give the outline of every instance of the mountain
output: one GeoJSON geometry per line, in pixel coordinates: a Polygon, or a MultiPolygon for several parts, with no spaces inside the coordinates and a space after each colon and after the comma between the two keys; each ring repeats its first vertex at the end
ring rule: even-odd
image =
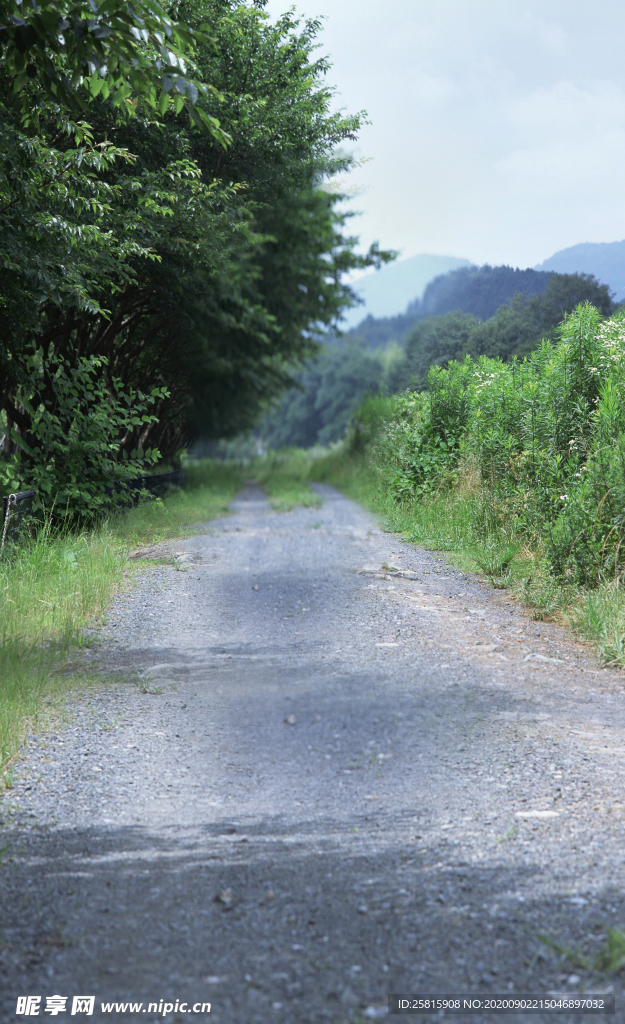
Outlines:
{"type": "Polygon", "coordinates": [[[515,294],[522,293],[529,297],[536,294],[542,294],[549,285],[550,274],[530,269],[513,268],[505,265],[495,267],[485,265],[481,267],[472,266],[460,268],[437,278],[428,284],[420,304],[414,303],[406,312],[418,312],[422,317],[440,315],[457,310],[474,315],[483,321],[492,317],[501,305],[509,301],[515,294]]]}
{"type": "Polygon", "coordinates": [[[555,271],[561,273],[581,273],[592,274],[602,283],[607,284],[614,293],[616,302],[623,302],[625,298],[625,240],[609,243],[581,243],[558,252],[534,268],[539,271],[555,271]]]}
{"type": "Polygon", "coordinates": [[[428,283],[435,278],[452,270],[472,265],[469,260],[448,256],[420,255],[387,265],[379,270],[368,273],[353,284],[354,290],[364,299],[364,304],[348,311],[342,324],[343,330],[349,330],[368,316],[379,317],[392,317],[404,310],[413,300],[421,298],[428,283]]]}
{"type": "Polygon", "coordinates": [[[488,265],[481,267],[467,265],[437,276],[427,284],[422,299],[416,298],[408,304],[405,312],[389,317],[376,317],[369,315],[347,333],[347,338],[359,342],[371,350],[396,342],[401,345],[419,320],[459,310],[485,321],[493,316],[500,307],[518,293],[523,293],[528,297],[545,292],[551,278],[551,274],[530,269],[523,270],[506,266],[492,267],[488,265]]]}

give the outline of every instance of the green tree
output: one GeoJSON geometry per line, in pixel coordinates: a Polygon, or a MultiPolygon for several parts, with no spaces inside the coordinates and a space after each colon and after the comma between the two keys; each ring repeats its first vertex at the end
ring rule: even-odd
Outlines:
{"type": "Polygon", "coordinates": [[[261,425],[261,434],[271,448],[290,446],[309,447],[317,443],[325,445],[341,439],[345,435],[350,419],[367,394],[375,394],[383,387],[384,375],[381,359],[352,344],[344,347],[328,346],[321,356],[299,376],[296,387],[289,391],[276,409],[261,425]]]}
{"type": "MultiPolygon", "coordinates": [[[[273,26],[260,9],[224,0],[182,5],[176,15],[193,29],[208,21],[212,37],[199,33],[191,70],[216,88],[205,99],[206,116],[220,119],[232,141],[229,145],[172,106],[156,121],[143,104],[131,117],[102,92],[89,101],[89,123],[62,118],[36,77],[27,87],[36,100],[36,114],[25,124],[20,108],[11,102],[12,78],[0,75],[7,157],[0,168],[0,312],[5,340],[0,381],[0,405],[5,412],[7,457],[20,438],[32,448],[33,415],[23,399],[32,392],[32,360],[36,353],[61,359],[69,380],[84,359],[99,360],[102,387],[158,396],[148,421],[133,424],[119,436],[120,453],[151,447],[170,457],[193,436],[231,436],[252,425],[272,398],[293,381],[293,373],[319,349],[319,338],[355,296],[342,282],[344,272],[389,258],[374,247],[362,257],[355,253],[356,239],[346,236],[341,194],[327,185],[332,176],[349,168],[350,160],[335,151],[340,141],[353,138],[362,120],[330,112],[332,94],[324,80],[328,65],[313,54],[318,24],[286,16],[273,26]]],[[[37,391],[44,405],[52,396],[37,391]]]]}
{"type": "Polygon", "coordinates": [[[460,361],[471,351],[475,334],[482,322],[471,314],[456,311],[436,317],[427,318],[418,322],[407,339],[405,357],[394,369],[389,383],[392,390],[398,391],[408,387],[420,388],[425,386],[429,368],[436,365],[441,366],[452,360],[460,361]]]}
{"type": "Polygon", "coordinates": [[[0,483],[9,491],[19,491],[27,487],[36,489],[35,507],[80,517],[97,514],[112,502],[126,500],[125,483],[159,458],[156,450],[133,450],[127,459],[120,458],[120,437],[135,427],[144,428],[156,419],[150,408],[167,395],[164,389],[155,389],[150,396],[124,391],[114,377],[106,387],[100,373],[102,360],[95,358],[80,358],[76,367],[68,369],[55,353],[37,351],[25,369],[30,370],[28,383],[21,389],[19,407],[13,410],[15,421],[11,438],[17,442],[17,450],[14,458],[0,465],[0,483]]]}
{"type": "Polygon", "coordinates": [[[495,314],[484,321],[468,313],[457,311],[417,322],[406,342],[405,360],[397,366],[391,384],[396,391],[406,387],[421,388],[426,387],[428,370],[432,366],[443,366],[453,360],[462,361],[466,355],[483,356],[505,360],[524,356],[537,347],[542,339],[555,339],[558,326],[566,314],[572,312],[581,302],[590,302],[601,315],[609,315],[613,306],[608,287],[600,284],[591,276],[551,274],[545,292],[529,296],[521,292],[499,307],[495,314]]]}
{"type": "Polygon", "coordinates": [[[111,0],[99,3],[94,0],[42,0],[27,5],[20,0],[0,0],[0,46],[2,50],[2,68],[10,83],[13,96],[19,95],[21,109],[28,120],[37,116],[37,90],[28,87],[33,83],[50,99],[67,107],[86,110],[91,99],[100,96],[115,105],[128,103],[133,109],[139,100],[162,114],[171,106],[177,113],[186,105],[193,122],[206,127],[223,143],[227,141],[216,120],[203,110],[203,101],[215,88],[190,76],[187,70],[188,59],[192,58],[197,41],[207,39],[205,33],[194,33],[188,26],[176,21],[158,2],[111,0]]]}

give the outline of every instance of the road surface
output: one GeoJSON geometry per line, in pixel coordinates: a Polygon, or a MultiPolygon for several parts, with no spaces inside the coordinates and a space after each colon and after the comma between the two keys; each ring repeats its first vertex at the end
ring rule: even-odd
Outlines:
{"type": "MultiPolygon", "coordinates": [[[[359,1024],[386,1016],[387,993],[439,994],[617,993],[617,1021],[625,1020],[622,979],[566,960],[538,936],[594,957],[611,928],[624,927],[625,706],[622,674],[601,670],[592,656],[556,625],[534,622],[505,595],[381,531],[363,509],[321,484],[322,507],[274,513],[257,487],[246,487],[229,515],[198,536],[160,548],[173,562],[154,561],[116,601],[91,656],[110,679],[74,696],[52,730],[31,738],[15,771],[15,784],[0,803],[3,855],[0,871],[1,1021],[27,1020],[15,1014],[18,997],[41,996],[39,1020],[212,1021],[216,1024],[359,1024]],[[74,996],[96,996],[93,1017],[71,1013],[74,996]],[[66,998],[66,1013],[45,1014],[51,996],[66,998]]],[[[592,1020],[568,1015],[473,1016],[468,1020],[592,1020]]]]}

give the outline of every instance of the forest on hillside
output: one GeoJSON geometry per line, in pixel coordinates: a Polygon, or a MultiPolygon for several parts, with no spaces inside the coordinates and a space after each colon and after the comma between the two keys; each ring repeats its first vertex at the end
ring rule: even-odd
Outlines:
{"type": "Polygon", "coordinates": [[[481,355],[508,361],[529,354],[544,339],[555,340],[559,323],[581,302],[589,302],[603,315],[609,315],[615,308],[608,289],[589,275],[570,275],[486,266],[457,269],[434,279],[426,289],[422,300],[415,300],[402,315],[391,318],[367,318],[350,332],[332,337],[324,350],[300,375],[297,386],[289,391],[274,411],[260,425],[260,435],[266,445],[273,448],[291,445],[305,447],[341,440],[350,419],[366,395],[425,389],[430,367],[481,355]]]}

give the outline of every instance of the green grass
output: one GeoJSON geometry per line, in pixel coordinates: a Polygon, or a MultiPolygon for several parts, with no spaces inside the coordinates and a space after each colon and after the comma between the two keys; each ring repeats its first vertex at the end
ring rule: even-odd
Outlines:
{"type": "Polygon", "coordinates": [[[25,734],[40,715],[42,695],[64,684],[69,672],[68,654],[81,643],[85,627],[99,620],[109,605],[113,595],[129,572],[128,552],[135,547],[185,535],[224,512],[241,485],[242,468],[205,461],[190,468],[189,490],[173,492],[162,499],[149,501],[113,516],[96,529],[71,532],[62,527],[41,529],[15,545],[6,545],[0,563],[0,771],[14,757],[25,734]]]}
{"type": "Polygon", "coordinates": [[[625,932],[607,927],[607,936],[599,950],[592,957],[583,955],[579,950],[569,949],[556,942],[546,935],[538,934],[539,940],[575,966],[585,970],[611,974],[621,972],[625,966],[625,932]]]}
{"type": "Polygon", "coordinates": [[[320,507],[322,500],[310,487],[309,472],[315,460],[315,453],[299,449],[284,449],[277,452],[269,452],[267,456],[254,459],[249,468],[249,473],[263,488],[269,499],[272,506],[276,511],[287,512],[298,506],[313,507],[320,507]]]}
{"type": "Polygon", "coordinates": [[[136,507],[112,517],[105,527],[116,541],[132,547],[148,543],[153,544],[165,539],[184,536],[197,531],[199,525],[225,513],[229,504],[242,485],[245,474],[242,466],[236,463],[225,463],[206,459],[191,464],[188,468],[188,482],[185,490],[171,490],[165,498],[143,502],[136,507]]]}

